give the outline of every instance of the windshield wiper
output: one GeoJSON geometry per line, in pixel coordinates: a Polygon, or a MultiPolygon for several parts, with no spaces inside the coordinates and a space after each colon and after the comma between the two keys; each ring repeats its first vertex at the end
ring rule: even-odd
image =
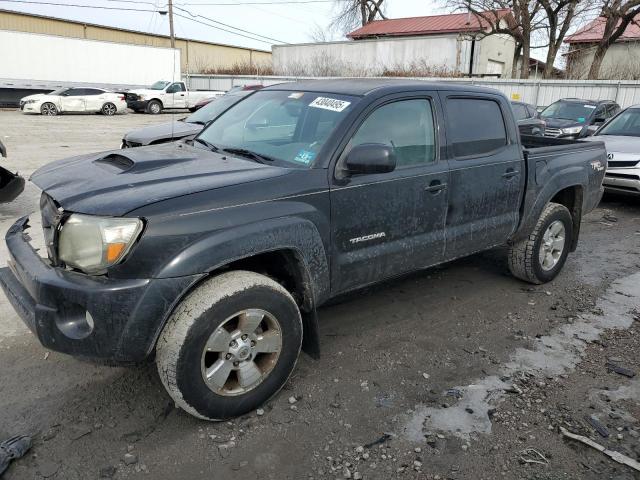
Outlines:
{"type": "Polygon", "coordinates": [[[217,146],[211,143],[210,143],[203,139],[199,138],[195,138],[194,141],[200,143],[204,145],[210,150],[213,152],[216,152],[220,150],[217,146]]]}
{"type": "Polygon", "coordinates": [[[189,121],[188,123],[196,124],[201,125],[206,125],[206,122],[200,121],[189,121]]]}
{"type": "Polygon", "coordinates": [[[276,159],[265,155],[259,154],[250,150],[242,148],[236,148],[230,147],[232,148],[224,148],[223,151],[233,154],[240,155],[245,157],[250,158],[260,163],[272,162],[276,159]]]}

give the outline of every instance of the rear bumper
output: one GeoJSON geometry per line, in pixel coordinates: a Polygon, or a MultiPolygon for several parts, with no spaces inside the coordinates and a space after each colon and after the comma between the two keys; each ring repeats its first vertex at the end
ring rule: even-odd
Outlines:
{"type": "Polygon", "coordinates": [[[617,168],[613,169],[608,169],[603,180],[603,185],[607,191],[619,193],[623,193],[636,195],[640,195],[640,168],[617,168]]]}
{"type": "Polygon", "coordinates": [[[95,277],[52,267],[36,253],[27,240],[25,231],[29,228],[27,217],[22,217],[7,231],[6,240],[10,255],[9,268],[0,268],[0,284],[11,304],[27,326],[46,348],[76,356],[125,362],[135,362],[143,360],[153,351],[156,339],[166,319],[186,290],[198,280],[200,276],[192,276],[163,279],[113,279],[103,276],[95,277]]]}

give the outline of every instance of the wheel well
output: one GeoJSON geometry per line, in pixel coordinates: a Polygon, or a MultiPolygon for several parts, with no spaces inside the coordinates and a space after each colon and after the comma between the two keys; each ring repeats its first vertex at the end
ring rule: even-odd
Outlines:
{"type": "Polygon", "coordinates": [[[148,100],[148,104],[154,101],[158,102],[161,105],[163,105],[163,103],[160,99],[156,98],[155,98],[148,100]]]}
{"type": "Polygon", "coordinates": [[[246,270],[265,275],[275,280],[291,293],[302,311],[310,311],[314,305],[311,281],[304,261],[297,251],[286,249],[266,252],[234,261],[210,273],[214,275],[228,270],[246,270]]]}
{"type": "Polygon", "coordinates": [[[582,213],[583,194],[583,190],[581,186],[572,186],[559,191],[554,196],[550,201],[556,203],[563,205],[568,209],[572,217],[573,229],[573,239],[571,247],[571,251],[575,251],[577,245],[580,229],[582,213]]]}

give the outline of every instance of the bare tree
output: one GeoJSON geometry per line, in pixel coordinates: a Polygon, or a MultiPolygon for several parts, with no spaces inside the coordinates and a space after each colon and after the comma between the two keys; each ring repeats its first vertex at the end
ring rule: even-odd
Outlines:
{"type": "Polygon", "coordinates": [[[347,33],[359,26],[363,26],[377,19],[386,19],[383,7],[384,0],[336,0],[335,5],[337,8],[335,15],[330,25],[332,29],[337,30],[343,33],[347,33]]]}
{"type": "Polygon", "coordinates": [[[487,35],[503,34],[512,37],[515,42],[514,65],[511,76],[515,76],[517,62],[520,61],[520,78],[528,78],[529,72],[529,63],[532,45],[532,33],[542,27],[541,5],[538,0],[451,0],[447,3],[456,10],[468,10],[480,21],[487,26],[487,35]],[[498,12],[506,9],[510,10],[512,16],[508,18],[498,12]]]}
{"type": "Polygon", "coordinates": [[[595,22],[603,24],[603,34],[596,46],[593,61],[588,74],[588,79],[597,79],[600,74],[600,70],[604,57],[609,49],[623,34],[630,23],[635,22],[635,18],[640,12],[640,0],[604,0],[601,11],[600,16],[595,22]]]}

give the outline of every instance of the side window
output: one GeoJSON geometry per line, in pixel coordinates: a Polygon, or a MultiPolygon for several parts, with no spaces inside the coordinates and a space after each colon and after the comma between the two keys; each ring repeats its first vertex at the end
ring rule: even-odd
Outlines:
{"type": "Polygon", "coordinates": [[[499,104],[493,100],[476,98],[449,98],[447,102],[448,136],[453,147],[453,152],[455,157],[481,156],[499,149],[507,144],[507,136],[503,117],[499,104]]]}
{"type": "Polygon", "coordinates": [[[71,88],[73,89],[69,89],[66,93],[66,96],[81,96],[85,95],[85,89],[79,88],[71,88]]]}
{"type": "Polygon", "coordinates": [[[529,105],[527,106],[529,113],[529,117],[532,118],[536,118],[538,113],[536,109],[533,105],[529,105]]]}
{"type": "Polygon", "coordinates": [[[175,93],[185,91],[184,88],[185,88],[183,84],[181,83],[174,83],[167,88],[166,93],[175,93]]]}
{"type": "Polygon", "coordinates": [[[367,143],[381,143],[393,147],[396,155],[398,167],[418,165],[435,162],[435,132],[431,102],[425,99],[413,99],[400,101],[381,106],[368,116],[351,140],[348,148],[367,143]]]}
{"type": "Polygon", "coordinates": [[[83,94],[93,96],[102,94],[103,93],[101,90],[88,88],[89,89],[84,89],[85,93],[83,94]]]}
{"type": "Polygon", "coordinates": [[[599,106],[599,108],[598,106],[593,115],[593,119],[604,118],[606,118],[605,106],[603,105],[599,106]]]}
{"type": "Polygon", "coordinates": [[[607,119],[612,117],[615,116],[619,109],[619,107],[615,104],[610,104],[607,106],[606,117],[607,119]]]}

